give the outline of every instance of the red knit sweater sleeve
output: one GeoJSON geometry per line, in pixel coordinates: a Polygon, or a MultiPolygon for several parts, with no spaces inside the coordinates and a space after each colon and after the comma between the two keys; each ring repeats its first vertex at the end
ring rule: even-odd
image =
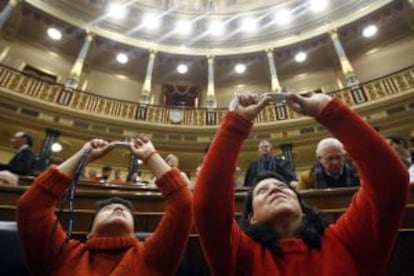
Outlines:
{"type": "Polygon", "coordinates": [[[17,203],[17,220],[19,237],[24,250],[27,263],[30,268],[33,275],[48,275],[53,268],[61,254],[54,254],[64,242],[65,238],[65,234],[59,222],[55,231],[53,231],[53,226],[56,220],[54,209],[58,199],[64,192],[70,183],[70,179],[58,171],[56,167],[52,166],[48,170],[37,177],[28,189],[19,199],[17,203]]]}
{"type": "Polygon", "coordinates": [[[200,242],[209,265],[214,275],[234,275],[235,255],[238,241],[240,237],[240,229],[234,219],[234,174],[236,167],[236,162],[243,140],[248,136],[252,123],[243,117],[234,113],[229,112],[226,115],[214,139],[204,160],[197,182],[194,193],[194,206],[195,224],[200,236],[200,242]]]}
{"type": "Polygon", "coordinates": [[[352,159],[357,163],[361,180],[361,187],[354,197],[346,213],[340,218],[332,229],[342,241],[360,267],[367,270],[363,275],[377,275],[386,265],[403,218],[405,205],[408,195],[408,175],[407,170],[393,151],[379,134],[358,116],[338,100],[333,100],[316,119],[327,127],[345,146],[352,159]]]}
{"type": "Polygon", "coordinates": [[[165,213],[153,235],[145,241],[145,257],[148,263],[150,264],[163,275],[171,275],[178,267],[186,247],[192,223],[192,197],[187,185],[186,181],[177,169],[171,169],[156,180],[156,183],[166,203],[165,213]]]}

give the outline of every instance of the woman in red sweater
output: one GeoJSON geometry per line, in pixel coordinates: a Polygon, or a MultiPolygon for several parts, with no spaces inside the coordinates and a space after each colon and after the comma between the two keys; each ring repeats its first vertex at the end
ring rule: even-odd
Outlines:
{"type": "Polygon", "coordinates": [[[250,193],[240,226],[234,219],[234,174],[238,154],[244,140],[248,136],[255,117],[268,103],[271,98],[269,94],[237,96],[230,104],[230,112],[227,113],[203,163],[194,193],[194,207],[195,223],[200,236],[201,244],[209,265],[214,275],[379,275],[383,271],[393,247],[402,219],[408,193],[408,174],[404,166],[383,139],[357,115],[338,100],[324,94],[314,94],[308,97],[292,94],[287,95],[287,105],[298,113],[312,117],[325,126],[346,146],[347,150],[360,169],[361,185],[346,212],[333,224],[326,228],[323,222],[316,213],[304,205],[300,198],[284,179],[274,174],[265,174],[260,177],[250,193]]]}
{"type": "Polygon", "coordinates": [[[131,207],[126,200],[111,199],[100,204],[92,225],[87,241],[83,243],[72,239],[65,241],[66,235],[60,224],[54,229],[56,218],[54,210],[57,201],[67,188],[84,153],[91,150],[87,163],[102,157],[114,148],[114,144],[99,139],[95,139],[85,145],[82,149],[60,165],[51,167],[45,172],[36,178],[34,182],[18,201],[17,212],[18,233],[22,243],[29,269],[35,275],[174,275],[185,249],[191,225],[191,194],[188,189],[185,181],[178,170],[170,168],[157,152],[150,141],[137,138],[130,143],[131,152],[143,160],[157,178],[156,183],[166,202],[166,209],[163,217],[154,233],[143,242],[138,241],[134,233],[134,224],[131,207]]]}

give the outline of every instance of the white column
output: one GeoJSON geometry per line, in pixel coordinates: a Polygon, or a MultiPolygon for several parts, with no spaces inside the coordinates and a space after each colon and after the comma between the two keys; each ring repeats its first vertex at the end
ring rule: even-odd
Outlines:
{"type": "Polygon", "coordinates": [[[2,29],[6,22],[9,20],[13,13],[14,9],[17,5],[19,1],[17,0],[9,0],[9,1],[6,6],[0,13],[0,29],[2,29]]]}
{"type": "Polygon", "coordinates": [[[139,101],[142,104],[149,104],[151,96],[151,87],[152,77],[155,61],[156,53],[155,49],[150,51],[149,60],[147,66],[146,74],[139,101]]]}
{"type": "Polygon", "coordinates": [[[280,89],[280,85],[277,74],[276,66],[274,61],[273,50],[274,49],[267,49],[266,52],[268,60],[269,69],[271,77],[271,90],[274,91],[277,89],[280,89]]]}
{"type": "Polygon", "coordinates": [[[208,68],[208,76],[207,95],[207,108],[213,108],[217,107],[216,97],[215,96],[214,77],[214,56],[207,56],[208,68]]]}
{"type": "Polygon", "coordinates": [[[65,81],[65,87],[68,89],[77,89],[82,72],[86,57],[88,53],[93,40],[93,36],[91,33],[87,33],[86,37],[81,49],[75,62],[70,72],[69,76],[65,81]]]}
{"type": "Polygon", "coordinates": [[[345,79],[347,86],[354,86],[358,84],[359,82],[354,72],[353,68],[348,59],[345,53],[342,45],[340,41],[336,30],[332,30],[330,33],[330,36],[334,45],[335,49],[341,65],[342,71],[345,77],[345,79]]]}

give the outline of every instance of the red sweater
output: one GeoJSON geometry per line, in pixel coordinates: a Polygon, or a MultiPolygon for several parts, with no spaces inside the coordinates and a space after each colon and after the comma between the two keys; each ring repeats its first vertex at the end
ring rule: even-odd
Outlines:
{"type": "Polygon", "coordinates": [[[56,218],[54,208],[59,197],[64,193],[70,182],[70,178],[59,172],[56,167],[52,167],[47,171],[36,178],[34,182],[18,201],[17,210],[18,233],[24,249],[29,268],[34,275],[173,275],[178,266],[185,249],[191,225],[191,195],[179,171],[174,169],[167,172],[157,180],[157,184],[166,202],[166,208],[165,213],[154,234],[143,242],[138,241],[134,236],[128,236],[101,238],[90,238],[85,243],[74,240],[70,240],[63,251],[59,254],[53,254],[63,243],[66,237],[60,223],[55,232],[51,231],[56,218]]]}
{"type": "Polygon", "coordinates": [[[408,175],[406,169],[392,150],[378,134],[353,112],[338,100],[333,100],[316,119],[324,125],[339,139],[343,142],[351,156],[358,164],[361,174],[361,186],[344,215],[327,228],[322,239],[322,250],[310,249],[302,240],[297,238],[279,240],[284,257],[280,259],[242,232],[234,218],[234,174],[237,157],[244,139],[248,136],[252,123],[239,115],[229,112],[226,116],[212,144],[203,164],[194,193],[194,207],[195,223],[200,235],[201,244],[209,265],[215,275],[379,275],[386,265],[401,223],[408,194],[408,175]]]}

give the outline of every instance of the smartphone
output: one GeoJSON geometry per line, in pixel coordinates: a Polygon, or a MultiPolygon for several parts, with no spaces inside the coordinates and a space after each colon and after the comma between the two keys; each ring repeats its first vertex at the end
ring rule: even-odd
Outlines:
{"type": "Polygon", "coordinates": [[[120,148],[129,148],[129,142],[127,141],[116,141],[114,142],[115,146],[115,147],[120,148]]]}
{"type": "Polygon", "coordinates": [[[286,101],[286,95],[288,94],[278,92],[276,93],[272,93],[271,95],[273,99],[273,102],[276,104],[284,104],[286,101]]]}

